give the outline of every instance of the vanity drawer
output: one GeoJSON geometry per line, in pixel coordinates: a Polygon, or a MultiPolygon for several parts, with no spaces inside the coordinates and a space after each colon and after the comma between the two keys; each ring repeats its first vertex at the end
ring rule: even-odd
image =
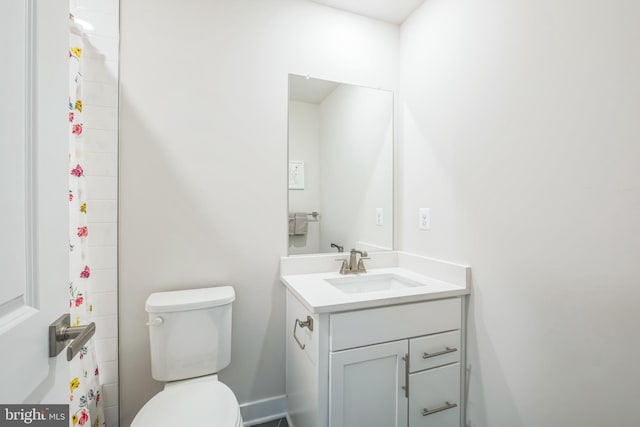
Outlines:
{"type": "Polygon", "coordinates": [[[334,314],[330,314],[330,351],[335,351],[378,343],[460,329],[461,323],[461,298],[452,298],[376,308],[334,314]]]}
{"type": "Polygon", "coordinates": [[[457,363],[409,375],[409,425],[413,427],[460,427],[460,364],[457,363]]]}
{"type": "Polygon", "coordinates": [[[415,372],[455,362],[459,362],[460,358],[460,330],[437,334],[411,339],[409,343],[410,365],[411,372],[415,372]]]}

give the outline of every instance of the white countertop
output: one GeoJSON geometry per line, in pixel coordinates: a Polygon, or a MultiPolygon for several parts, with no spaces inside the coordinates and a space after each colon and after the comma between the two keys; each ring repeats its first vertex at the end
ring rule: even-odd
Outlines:
{"type": "Polygon", "coordinates": [[[355,275],[342,275],[337,272],[325,272],[319,273],[283,275],[280,281],[313,313],[324,313],[360,309],[415,302],[459,296],[470,293],[469,286],[452,283],[415,272],[405,268],[395,267],[369,269],[366,273],[355,275]],[[372,292],[346,293],[333,286],[325,280],[352,277],[361,277],[374,276],[383,274],[393,274],[420,283],[421,286],[416,286],[372,292]]]}

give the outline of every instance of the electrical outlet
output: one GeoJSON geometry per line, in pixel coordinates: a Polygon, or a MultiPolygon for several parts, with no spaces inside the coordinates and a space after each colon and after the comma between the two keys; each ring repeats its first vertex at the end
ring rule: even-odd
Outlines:
{"type": "Polygon", "coordinates": [[[419,229],[422,230],[430,230],[430,208],[419,208],[419,229]]]}
{"type": "Polygon", "coordinates": [[[383,208],[376,208],[376,225],[381,226],[384,224],[383,217],[383,208]]]}

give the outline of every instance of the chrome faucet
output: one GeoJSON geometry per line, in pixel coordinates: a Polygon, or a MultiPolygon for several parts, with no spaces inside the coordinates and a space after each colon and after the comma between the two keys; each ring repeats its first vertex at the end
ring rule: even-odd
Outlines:
{"type": "Polygon", "coordinates": [[[330,247],[333,248],[335,248],[339,251],[337,252],[342,252],[344,251],[344,247],[339,245],[335,243],[331,243],[330,247]]]}
{"type": "Polygon", "coordinates": [[[363,260],[365,259],[369,259],[368,255],[366,251],[359,251],[355,249],[351,249],[350,253],[349,262],[345,259],[338,259],[338,261],[343,261],[339,273],[342,274],[349,274],[366,273],[366,269],[363,260]],[[361,254],[359,260],[357,258],[357,254],[361,254]]]}

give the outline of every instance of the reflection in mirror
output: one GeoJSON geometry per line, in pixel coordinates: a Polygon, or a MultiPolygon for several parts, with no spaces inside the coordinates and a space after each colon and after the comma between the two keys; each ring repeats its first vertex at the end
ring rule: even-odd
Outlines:
{"type": "Polygon", "coordinates": [[[392,250],[393,242],[393,97],[392,92],[294,75],[289,75],[289,127],[288,131],[289,189],[288,205],[289,217],[289,254],[302,254],[347,251],[353,248],[366,251],[392,250]]]}

